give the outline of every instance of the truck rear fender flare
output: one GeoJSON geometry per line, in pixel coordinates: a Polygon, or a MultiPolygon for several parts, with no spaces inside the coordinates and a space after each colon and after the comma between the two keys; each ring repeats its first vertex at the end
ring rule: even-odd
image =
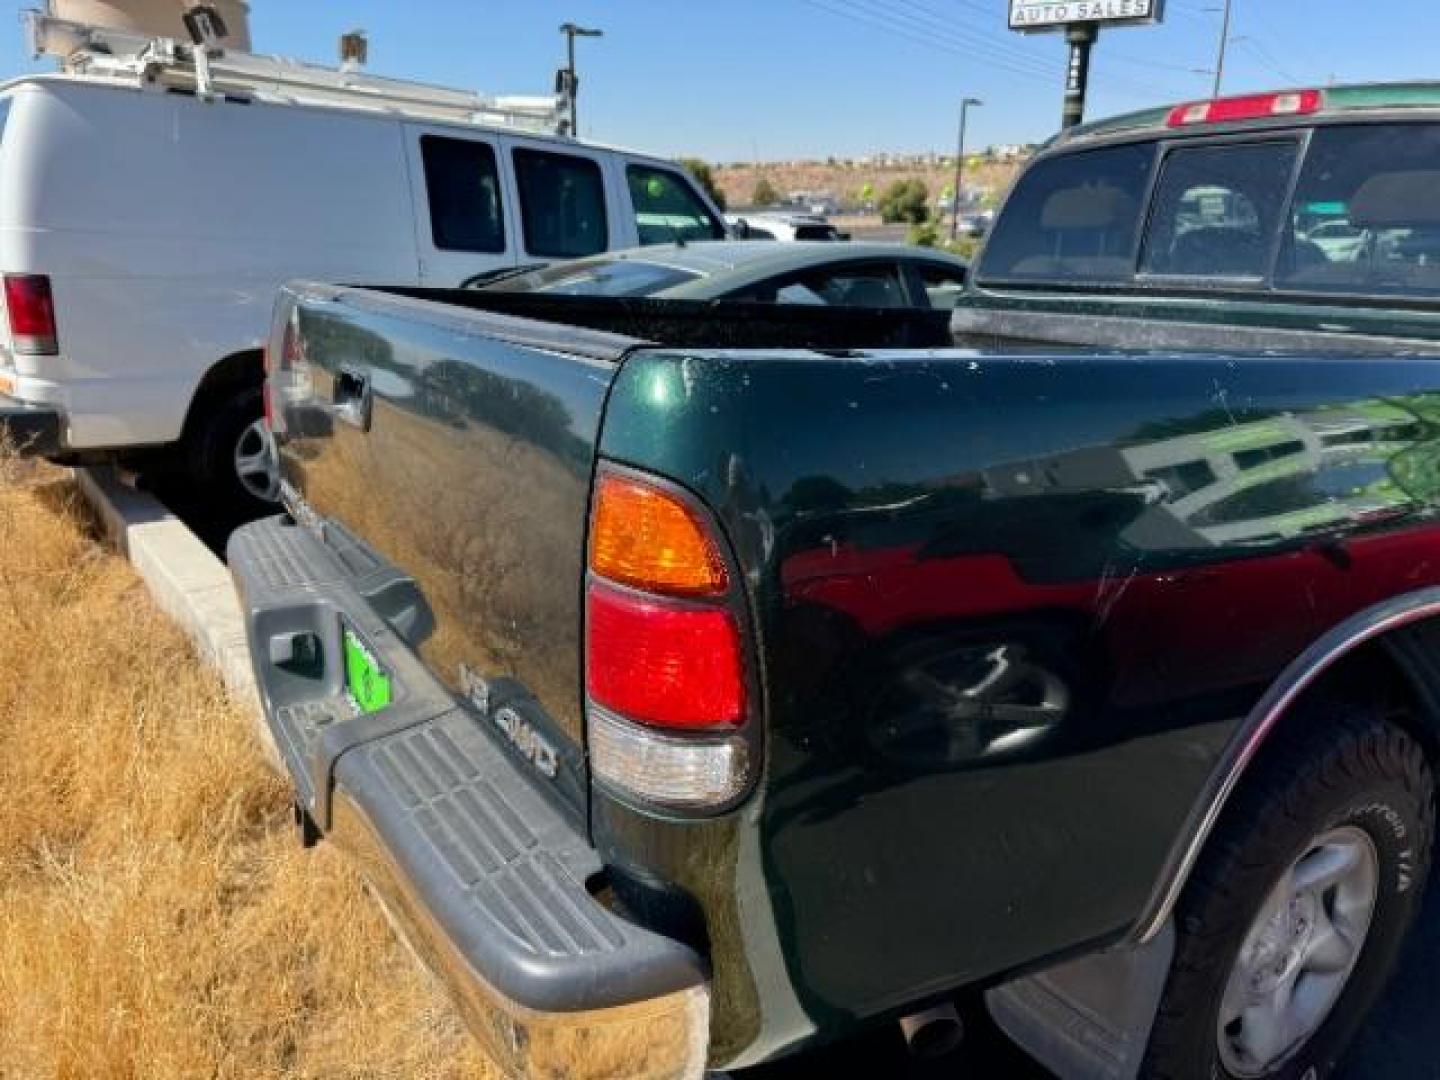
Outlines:
{"type": "Polygon", "coordinates": [[[1420,648],[1399,631],[1433,620],[1440,626],[1440,587],[1433,587],[1394,597],[1357,613],[1329,630],[1292,661],[1255,704],[1232,736],[1173,845],[1144,910],[1127,937],[1130,945],[1145,945],[1158,936],[1170,918],[1190,876],[1230,798],[1271,735],[1282,726],[1292,707],[1328,672],[1370,644],[1381,647],[1404,681],[1404,688],[1421,706],[1419,735],[1432,751],[1440,742],[1440,658],[1426,658],[1420,648]]]}

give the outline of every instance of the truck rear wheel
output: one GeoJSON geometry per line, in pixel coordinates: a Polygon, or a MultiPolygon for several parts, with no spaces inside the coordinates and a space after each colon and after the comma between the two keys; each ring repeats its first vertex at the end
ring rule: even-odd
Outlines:
{"type": "Polygon", "coordinates": [[[192,479],[207,502],[227,510],[262,512],[273,509],[278,500],[278,476],[273,458],[273,446],[263,424],[263,402],[261,389],[252,387],[237,392],[219,404],[200,427],[189,450],[189,468],[192,479]]]}
{"type": "Polygon", "coordinates": [[[1190,1078],[1321,1080],[1332,1072],[1392,972],[1425,890],[1434,828],[1434,778],[1419,744],[1375,708],[1330,704],[1305,717],[1305,730],[1273,749],[1254,778],[1233,800],[1176,913],[1177,950],[1154,1026],[1143,1075],[1158,1080],[1190,1078]]]}

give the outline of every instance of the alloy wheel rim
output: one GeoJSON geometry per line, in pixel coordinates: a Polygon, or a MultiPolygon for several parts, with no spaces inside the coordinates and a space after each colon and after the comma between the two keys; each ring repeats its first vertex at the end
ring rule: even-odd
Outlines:
{"type": "Polygon", "coordinates": [[[1321,1027],[1339,999],[1362,952],[1378,900],[1379,858],[1369,834],[1354,825],[1332,829],[1314,840],[1282,876],[1265,901],[1242,942],[1223,995],[1218,1020],[1218,1047],[1222,1063],[1233,1076],[1252,1078],[1270,1075],[1297,1053],[1321,1027]]]}
{"type": "Polygon", "coordinates": [[[273,442],[270,434],[263,421],[257,419],[243,429],[235,445],[233,459],[236,476],[244,490],[259,500],[272,503],[279,500],[279,479],[273,442]]]}

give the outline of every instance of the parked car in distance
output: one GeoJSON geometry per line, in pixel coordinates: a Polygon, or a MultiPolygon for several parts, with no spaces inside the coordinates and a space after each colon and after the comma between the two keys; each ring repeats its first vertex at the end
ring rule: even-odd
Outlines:
{"type": "Polygon", "coordinates": [[[480,285],[483,289],[501,292],[532,292],[554,295],[647,297],[681,300],[732,300],[769,303],[884,308],[906,307],[950,309],[963,289],[967,264],[956,256],[902,245],[815,242],[729,241],[655,246],[590,257],[496,279],[480,285]]]}
{"type": "MultiPolygon", "coordinates": [[[[430,289],[424,295],[296,283],[276,307],[269,386],[289,515],[239,530],[230,547],[267,720],[294,781],[305,836],[352,849],[507,1068],[520,1072],[581,1041],[611,1074],[691,1075],[759,1063],[894,1021],[934,1037],[950,995],[980,991],[1000,1025],[1061,1077],[1321,1079],[1331,1074],[1402,952],[1431,876],[1440,749],[1440,259],[1440,87],[1365,87],[1200,102],[1080,129],[1053,142],[1022,173],[953,320],[964,347],[948,347],[944,313],[565,293],[430,289]],[[1294,234],[1295,204],[1343,202],[1349,221],[1384,240],[1358,260],[1333,261],[1294,234]],[[607,1024],[644,1016],[643,1038],[607,1024]]],[[[697,243],[664,258],[703,258],[697,243]]]]}
{"type": "Polygon", "coordinates": [[[733,233],[738,239],[792,241],[842,241],[851,239],[849,234],[843,233],[823,217],[810,214],[765,212],[727,214],[726,219],[733,233]]]}
{"type": "Polygon", "coordinates": [[[543,118],[477,95],[233,53],[211,63],[212,89],[200,93],[187,45],[172,65],[138,58],[146,40],[36,16],[37,32],[90,43],[71,57],[86,73],[24,76],[0,87],[0,262],[8,320],[0,357],[0,428],[32,452],[68,461],[136,457],[185,469],[218,502],[272,498],[261,426],[262,345],[276,288],[295,275],[427,285],[456,285],[477,273],[649,243],[724,236],[721,214],[682,169],[667,161],[548,134],[543,118]]]}
{"type": "Polygon", "coordinates": [[[981,238],[985,236],[994,221],[994,211],[984,210],[966,212],[962,211],[958,224],[960,234],[973,238],[981,238]]]}

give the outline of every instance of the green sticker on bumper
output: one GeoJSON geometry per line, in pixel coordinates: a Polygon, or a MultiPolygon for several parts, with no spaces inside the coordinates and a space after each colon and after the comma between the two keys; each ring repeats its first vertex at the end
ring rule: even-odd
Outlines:
{"type": "Polygon", "coordinates": [[[347,688],[361,712],[367,714],[376,713],[391,703],[391,681],[370,652],[353,632],[347,628],[343,632],[343,645],[347,688]]]}

